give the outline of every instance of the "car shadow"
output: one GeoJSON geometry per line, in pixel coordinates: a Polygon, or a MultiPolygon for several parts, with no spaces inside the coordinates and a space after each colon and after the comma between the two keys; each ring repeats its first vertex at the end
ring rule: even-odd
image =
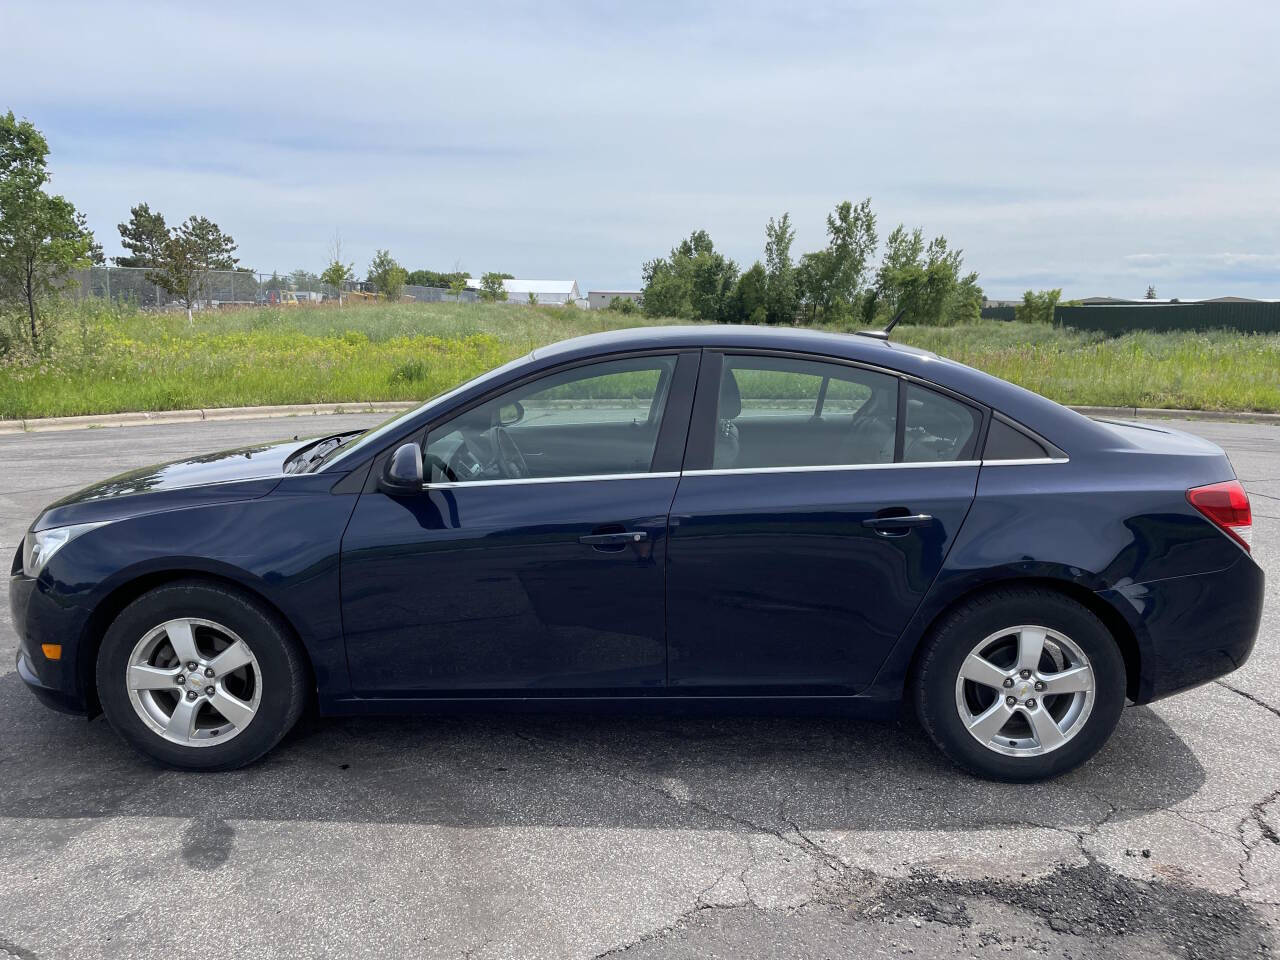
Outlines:
{"type": "Polygon", "coordinates": [[[426,824],[466,827],[523,826],[762,830],[960,830],[1031,824],[1075,829],[1176,804],[1198,791],[1207,775],[1187,745],[1150,708],[1130,707],[1105,750],[1084,768],[1046,784],[1017,786],[984,782],[957,771],[941,757],[913,722],[878,723],[841,718],[722,717],[718,718],[483,714],[442,717],[308,719],[265,759],[244,770],[210,775],[160,768],[129,749],[101,718],[89,721],[46,711],[12,673],[0,678],[0,769],[0,816],[29,818],[174,817],[214,823],[229,819],[426,824]]]}

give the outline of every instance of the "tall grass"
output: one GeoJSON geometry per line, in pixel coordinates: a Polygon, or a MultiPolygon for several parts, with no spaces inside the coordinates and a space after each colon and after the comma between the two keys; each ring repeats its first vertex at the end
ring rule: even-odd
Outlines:
{"type": "MultiPolygon", "coordinates": [[[[456,304],[359,305],[342,308],[280,307],[199,313],[191,324],[180,314],[147,314],[91,301],[52,309],[44,349],[32,352],[15,333],[0,341],[0,418],[267,404],[422,399],[543,344],[586,333],[652,323],[647,319],[573,308],[456,304]]],[[[1046,326],[989,321],[956,327],[898,327],[894,339],[929,349],[1067,403],[1108,405],[1280,411],[1280,336],[1224,333],[1135,334],[1114,338],[1046,326]]]]}

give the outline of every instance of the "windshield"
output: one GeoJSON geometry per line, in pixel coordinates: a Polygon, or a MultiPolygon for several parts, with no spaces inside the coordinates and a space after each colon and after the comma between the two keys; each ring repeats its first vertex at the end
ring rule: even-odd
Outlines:
{"type": "Polygon", "coordinates": [[[323,467],[327,469],[348,460],[356,452],[378,444],[384,438],[395,433],[405,423],[421,414],[433,406],[491,378],[497,377],[528,362],[533,357],[530,353],[484,373],[451,389],[439,394],[410,410],[394,416],[375,427],[345,442],[327,454],[323,459],[323,467]]]}

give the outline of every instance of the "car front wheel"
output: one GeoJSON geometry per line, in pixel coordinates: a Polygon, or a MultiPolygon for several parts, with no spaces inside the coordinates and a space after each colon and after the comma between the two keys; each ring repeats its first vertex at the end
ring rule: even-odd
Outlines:
{"type": "Polygon", "coordinates": [[[925,643],[916,673],[915,696],[919,720],[940,749],[957,764],[978,775],[1002,781],[1031,781],[1057,776],[1080,765],[1096,753],[1112,733],[1124,705],[1126,680],[1124,660],[1111,633],[1091,611],[1062,594],[1043,589],[1009,589],[992,592],[965,602],[945,616],[925,643]]]}
{"type": "Polygon", "coordinates": [[[305,702],[305,669],[300,652],[288,629],[274,613],[248,595],[224,585],[201,581],[184,581],[162,586],[139,597],[121,612],[104,636],[97,662],[97,687],[102,708],[112,726],[137,750],[165,764],[186,769],[230,769],[252,762],[273,747],[295,723],[305,702]]]}

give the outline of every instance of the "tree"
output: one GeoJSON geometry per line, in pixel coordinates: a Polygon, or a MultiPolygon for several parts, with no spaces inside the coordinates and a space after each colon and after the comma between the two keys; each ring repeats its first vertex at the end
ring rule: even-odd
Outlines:
{"type": "Polygon", "coordinates": [[[507,301],[508,295],[503,280],[510,278],[503,274],[495,272],[487,272],[482,275],[481,281],[480,298],[486,302],[491,302],[507,301]]]}
{"type": "Polygon", "coordinates": [[[192,215],[180,225],[172,229],[160,253],[156,268],[148,275],[148,279],[160,286],[178,299],[185,306],[188,322],[192,321],[194,307],[205,299],[211,270],[234,271],[239,260],[232,255],[236,248],[236,242],[211,220],[202,216],[192,215]]]}
{"type": "Polygon", "coordinates": [[[336,231],[329,245],[329,261],[320,276],[320,281],[336,290],[339,306],[342,306],[343,300],[344,285],[354,278],[354,263],[346,263],[343,259],[343,246],[340,233],[336,231]]]}
{"type": "Polygon", "coordinates": [[[715,250],[710,236],[704,230],[697,230],[673,248],[668,258],[658,258],[643,265],[644,311],[649,316],[669,316],[705,321],[718,322],[725,318],[729,300],[738,272],[737,264],[715,250]]]}
{"type": "Polygon", "coordinates": [[[21,302],[27,311],[32,348],[39,348],[38,300],[59,288],[71,270],[90,265],[94,241],[83,216],[62,196],[48,194],[44,189],[50,178],[46,166],[48,143],[28,120],[18,121],[12,111],[0,117],[0,299],[21,302]]]}
{"type": "Polygon", "coordinates": [[[532,291],[528,291],[528,304],[535,307],[538,303],[538,298],[536,293],[532,291]]]}
{"type": "Polygon", "coordinates": [[[407,279],[407,272],[390,254],[388,250],[376,250],[375,256],[369,265],[367,280],[372,283],[376,291],[388,300],[395,301],[399,300],[407,279]]]}
{"type": "Polygon", "coordinates": [[[1156,289],[1153,285],[1149,285],[1145,295],[1145,299],[1149,300],[1153,300],[1157,299],[1157,294],[1156,289]]]}
{"type": "Polygon", "coordinates": [[[1044,323],[1052,323],[1054,319],[1054,310],[1061,297],[1061,289],[1053,289],[1034,292],[1030,290],[1025,291],[1022,304],[1016,307],[1015,316],[1018,321],[1044,323]]]}
{"type": "Polygon", "coordinates": [[[628,297],[617,296],[613,296],[605,309],[626,315],[632,315],[639,312],[639,308],[634,300],[628,297]]]}
{"type": "Polygon", "coordinates": [[[467,277],[462,273],[454,274],[448,285],[449,292],[454,296],[460,300],[462,295],[466,288],[466,283],[467,277]]]}
{"type": "Polygon", "coordinates": [[[773,324],[794,323],[798,304],[796,275],[791,255],[791,247],[796,233],[791,226],[788,211],[777,220],[771,218],[766,226],[765,267],[767,276],[766,291],[766,306],[767,322],[773,324]]]}
{"type": "Polygon", "coordinates": [[[123,267],[157,267],[169,234],[163,214],[151,211],[148,204],[144,202],[131,208],[129,222],[117,224],[122,244],[132,254],[113,258],[116,265],[123,267]]]}
{"type": "Polygon", "coordinates": [[[727,322],[762,324],[768,322],[768,276],[765,266],[758,261],[739,277],[734,287],[726,315],[723,319],[727,322]]]}

